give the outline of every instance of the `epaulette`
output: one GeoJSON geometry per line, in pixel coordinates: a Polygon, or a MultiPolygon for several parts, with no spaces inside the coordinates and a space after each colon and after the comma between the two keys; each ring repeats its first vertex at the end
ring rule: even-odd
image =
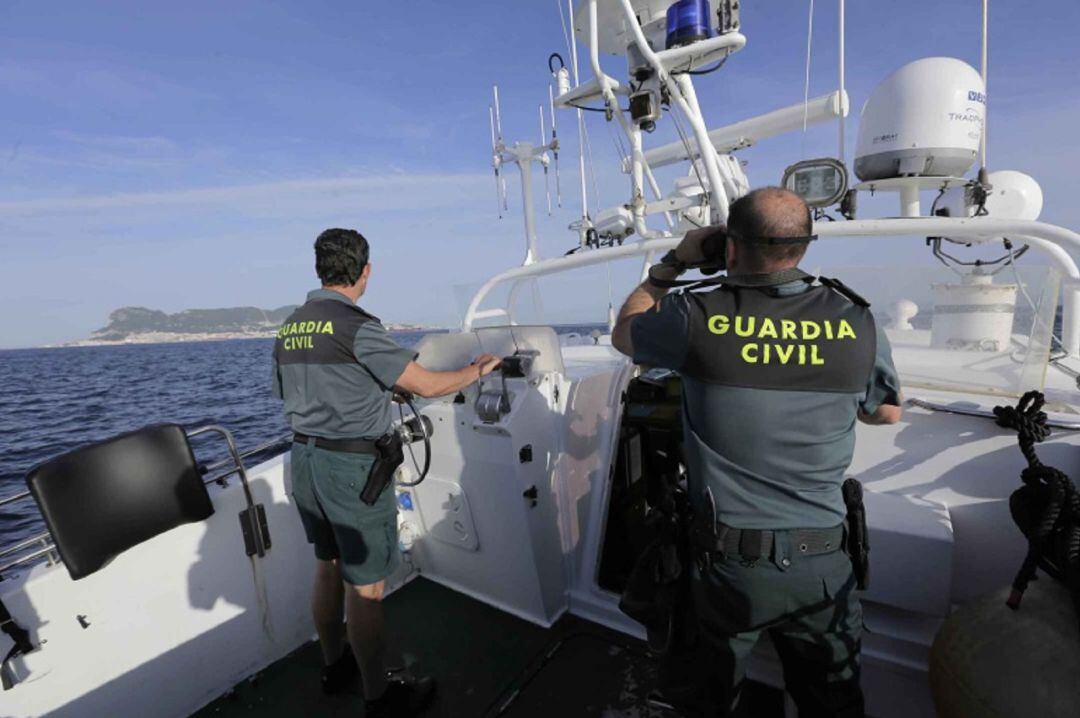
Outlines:
{"type": "Polygon", "coordinates": [[[845,297],[858,306],[866,308],[871,306],[869,302],[837,279],[819,276],[818,280],[820,284],[829,288],[837,292],[845,297]]]}

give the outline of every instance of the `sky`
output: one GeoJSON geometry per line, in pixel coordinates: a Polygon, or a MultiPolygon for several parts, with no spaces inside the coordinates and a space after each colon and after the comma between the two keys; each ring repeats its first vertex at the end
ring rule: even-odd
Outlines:
{"type": "MultiPolygon", "coordinates": [[[[547,100],[549,54],[567,54],[556,0],[220,2],[170,3],[0,0],[0,347],[36,346],[86,337],[118,307],[134,305],[169,311],[230,306],[276,307],[300,302],[315,283],[311,245],[318,232],[331,225],[358,228],[371,242],[374,275],[364,306],[388,321],[455,326],[470,293],[488,276],[521,262],[524,250],[516,169],[507,174],[511,212],[497,219],[487,114],[493,82],[499,84],[506,139],[538,140],[537,105],[547,100]]],[[[1080,228],[1075,171],[1080,159],[1080,51],[1075,42],[1080,6],[1075,0],[1038,0],[1029,3],[991,2],[989,110],[990,167],[1025,171],[1039,179],[1047,202],[1041,219],[1080,228]]],[[[847,153],[854,151],[858,110],[877,82],[905,63],[929,55],[951,55],[979,65],[979,0],[851,0],[847,15],[848,90],[852,103],[847,153]]],[[[696,83],[707,124],[713,127],[802,101],[809,4],[804,0],[757,0],[743,4],[742,22],[749,43],[720,70],[696,83]]],[[[575,116],[561,112],[563,207],[546,216],[542,174],[536,172],[541,255],[559,256],[578,241],[566,227],[578,216],[575,116]]],[[[785,166],[800,159],[836,153],[836,128],[830,124],[773,140],[740,152],[753,185],[776,184],[785,166]]],[[[599,208],[627,201],[630,180],[619,174],[611,126],[588,116],[599,208]]],[[[815,10],[810,95],[836,89],[836,2],[818,0],[815,10]]],[[[819,259],[852,264],[923,262],[927,256],[918,242],[830,243],[819,259]]],[[[562,280],[557,313],[590,300],[599,286],[619,303],[635,270],[617,267],[609,290],[599,270],[562,280]]],[[[675,139],[668,121],[646,140],[646,147],[675,139]]],[[[612,55],[603,62],[613,76],[625,76],[625,61],[612,55]]],[[[859,209],[894,212],[881,198],[859,209]]],[[[666,190],[675,174],[660,175],[666,190]]]]}

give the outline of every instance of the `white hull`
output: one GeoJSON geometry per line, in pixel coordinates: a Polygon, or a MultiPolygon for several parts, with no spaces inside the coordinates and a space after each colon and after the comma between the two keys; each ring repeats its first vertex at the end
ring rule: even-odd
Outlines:
{"type": "MultiPolygon", "coordinates": [[[[206,523],[178,528],[125,553],[99,573],[73,583],[61,566],[39,566],[0,586],[0,597],[42,648],[13,662],[18,685],[0,695],[0,715],[20,718],[34,716],[187,715],[312,638],[309,608],[312,556],[288,492],[288,459],[283,455],[251,471],[254,499],[266,506],[273,547],[263,559],[245,557],[237,517],[244,500],[238,484],[212,491],[216,512],[206,523]]],[[[433,402],[424,411],[435,421],[433,475],[413,493],[414,508],[400,513],[416,537],[410,559],[416,570],[436,581],[540,625],[551,625],[564,611],[640,637],[641,629],[617,611],[617,597],[596,584],[621,394],[632,368],[606,346],[558,347],[553,331],[545,328],[518,328],[512,339],[504,329],[482,330],[477,334],[431,336],[420,349],[436,364],[455,361],[478,342],[495,352],[513,344],[542,350],[532,385],[512,379],[513,412],[499,424],[484,426],[474,416],[472,403],[433,402]],[[536,507],[522,492],[537,486],[536,507]],[[524,446],[531,446],[532,461],[522,461],[524,446]]],[[[867,483],[873,565],[871,589],[865,594],[864,680],[872,716],[933,715],[926,678],[927,653],[935,632],[953,606],[1008,584],[1023,555],[1024,542],[1008,516],[1007,499],[1024,464],[1013,435],[988,419],[909,408],[902,423],[890,428],[860,427],[852,473],[867,483]]],[[[1077,436],[1064,433],[1039,448],[1046,462],[1074,473],[1077,436]]],[[[780,669],[765,645],[750,675],[780,686],[780,669]]],[[[924,398],[954,400],[962,397],[922,392],[924,398]]]]}

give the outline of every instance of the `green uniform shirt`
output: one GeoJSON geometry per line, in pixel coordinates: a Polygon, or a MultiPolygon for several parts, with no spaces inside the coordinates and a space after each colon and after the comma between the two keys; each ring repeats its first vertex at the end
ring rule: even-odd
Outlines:
{"type": "Polygon", "coordinates": [[[417,354],[396,344],[378,320],[357,309],[347,297],[333,290],[317,289],[308,294],[307,303],[283,324],[276,347],[283,357],[292,352],[307,352],[308,360],[273,360],[273,392],[284,401],[284,410],[293,430],[306,435],[328,438],[359,438],[374,439],[386,433],[391,425],[391,389],[417,354]],[[297,316],[313,316],[327,316],[328,321],[294,321],[297,316]],[[341,302],[353,309],[342,316],[342,309],[326,302],[341,302]]]}
{"type": "MultiPolygon", "coordinates": [[[[702,510],[706,486],[712,492],[717,519],[731,527],[755,529],[824,528],[841,524],[846,514],[840,488],[854,451],[854,433],[857,409],[872,413],[882,404],[899,405],[899,381],[892,361],[890,345],[883,331],[878,327],[875,364],[864,391],[851,394],[797,390],[758,389],[711,384],[683,375],[683,408],[685,445],[690,476],[691,502],[702,510]]],[[[658,307],[636,317],[631,327],[635,363],[682,371],[688,352],[689,322],[694,310],[685,293],[676,293],[665,296],[658,307]]],[[[809,287],[802,281],[776,287],[772,290],[783,295],[804,291],[809,287]]]]}

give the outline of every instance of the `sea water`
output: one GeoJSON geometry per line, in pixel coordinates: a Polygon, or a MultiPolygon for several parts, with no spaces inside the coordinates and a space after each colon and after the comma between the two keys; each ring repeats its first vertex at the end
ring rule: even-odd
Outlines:
{"type": "MultiPolygon", "coordinates": [[[[83,444],[101,440],[154,423],[176,423],[190,429],[214,423],[232,431],[241,451],[289,434],[280,403],[271,393],[271,338],[203,342],[38,349],[0,351],[0,499],[26,490],[25,476],[36,465],[83,444]]],[[[0,507],[0,548],[46,530],[32,498],[0,507]]],[[[213,434],[194,442],[196,457],[202,464],[226,458],[225,444],[213,434]]],[[[401,332],[392,335],[401,346],[412,347],[424,336],[424,332],[401,332]]],[[[597,327],[566,327],[557,331],[587,334],[597,327]]],[[[245,462],[250,467],[269,455],[259,455],[245,462]]]]}

